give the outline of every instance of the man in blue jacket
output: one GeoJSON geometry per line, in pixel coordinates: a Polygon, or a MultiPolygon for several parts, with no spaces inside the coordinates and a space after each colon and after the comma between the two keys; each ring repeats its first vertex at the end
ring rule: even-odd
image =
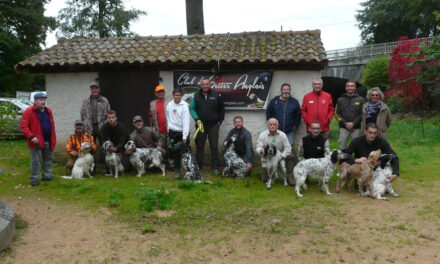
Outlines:
{"type": "Polygon", "coordinates": [[[278,120],[279,125],[278,129],[282,131],[286,134],[290,144],[292,144],[294,137],[294,131],[299,124],[301,119],[301,110],[300,106],[298,102],[295,98],[291,96],[291,87],[289,83],[285,83],[281,85],[281,95],[275,97],[270,101],[266,111],[266,119],[275,118],[278,120]]]}

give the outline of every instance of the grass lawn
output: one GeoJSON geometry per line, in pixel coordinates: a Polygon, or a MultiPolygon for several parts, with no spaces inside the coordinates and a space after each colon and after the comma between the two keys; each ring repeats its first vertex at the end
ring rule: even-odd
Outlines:
{"type": "MultiPolygon", "coordinates": [[[[377,201],[367,198],[361,198],[345,190],[338,195],[328,196],[320,192],[313,182],[303,194],[304,198],[297,198],[292,187],[284,187],[279,180],[269,192],[259,179],[259,172],[256,168],[252,175],[245,179],[234,179],[203,175],[213,184],[195,184],[173,179],[170,172],[163,178],[158,172],[137,179],[134,172],[128,173],[116,179],[97,174],[94,179],[81,180],[66,180],[58,177],[64,173],[64,164],[54,163],[55,182],[42,183],[37,187],[28,187],[29,153],[24,140],[0,142],[0,168],[4,169],[0,176],[0,198],[8,201],[45,199],[61,207],[78,206],[81,210],[95,212],[103,209],[111,211],[107,218],[115,223],[123,223],[139,233],[167,233],[169,240],[157,239],[156,251],[147,254],[149,258],[160,258],[175,250],[198,252],[201,248],[212,249],[239,238],[242,244],[252,244],[265,249],[267,254],[286,244],[295,242],[291,254],[318,260],[325,255],[336,262],[355,260],[359,257],[367,255],[366,263],[389,259],[393,262],[403,260],[399,249],[410,259],[417,259],[419,253],[410,251],[425,236],[433,236],[433,231],[440,236],[440,230],[434,223],[440,219],[440,198],[434,195],[438,190],[440,177],[440,119],[433,119],[424,123],[425,139],[421,135],[420,123],[414,119],[405,119],[392,124],[389,141],[401,159],[401,177],[394,184],[395,190],[403,197],[391,198],[390,202],[377,201]],[[380,247],[389,246],[393,244],[387,257],[380,254],[380,247]],[[386,235],[369,236],[377,231],[386,235]],[[359,229],[359,223],[369,223],[363,228],[359,229]],[[397,240],[393,242],[394,232],[398,233],[397,240]],[[407,210],[407,214],[401,214],[402,210],[407,210]]],[[[337,127],[333,122],[330,138],[332,147],[337,147],[337,127]]],[[[187,257],[187,262],[204,262],[208,259],[198,260],[194,257],[187,257]]],[[[329,189],[334,192],[335,175],[329,189]]],[[[218,253],[206,253],[213,259],[218,253]]],[[[432,240],[436,247],[439,241],[432,240]]]]}

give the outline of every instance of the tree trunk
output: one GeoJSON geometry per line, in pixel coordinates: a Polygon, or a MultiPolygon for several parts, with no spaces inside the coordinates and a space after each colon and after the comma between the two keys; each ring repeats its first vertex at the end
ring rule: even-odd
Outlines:
{"type": "Polygon", "coordinates": [[[204,28],[203,7],[203,0],[186,0],[186,13],[187,29],[187,33],[188,35],[199,34],[204,34],[205,32],[204,28]]]}

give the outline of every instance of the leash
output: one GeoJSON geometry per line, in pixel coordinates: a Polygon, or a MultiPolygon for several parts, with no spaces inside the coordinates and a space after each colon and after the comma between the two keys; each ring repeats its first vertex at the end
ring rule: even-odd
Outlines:
{"type": "Polygon", "coordinates": [[[199,132],[204,133],[204,128],[202,123],[201,126],[200,124],[194,134],[193,139],[194,140],[195,140],[199,132]]]}

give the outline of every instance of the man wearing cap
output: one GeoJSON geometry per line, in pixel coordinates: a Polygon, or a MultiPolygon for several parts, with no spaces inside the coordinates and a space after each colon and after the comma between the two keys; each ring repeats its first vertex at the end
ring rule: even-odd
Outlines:
{"type": "Polygon", "coordinates": [[[40,167],[43,167],[43,172],[42,181],[48,181],[53,180],[52,173],[52,153],[55,147],[56,141],[56,137],[54,121],[51,109],[46,106],[46,100],[47,98],[45,94],[40,92],[34,95],[34,105],[27,108],[23,113],[20,125],[22,132],[27,140],[30,151],[31,157],[30,171],[31,173],[30,181],[32,186],[36,186],[39,184],[38,180],[40,172],[40,167]],[[40,157],[42,162],[40,165],[40,157]]]}
{"type": "Polygon", "coordinates": [[[135,116],[133,119],[133,125],[135,128],[133,132],[129,136],[130,140],[134,142],[137,148],[155,148],[159,150],[159,151],[163,151],[163,145],[162,138],[158,134],[153,128],[144,126],[143,120],[141,116],[135,116]]]}
{"type": "Polygon", "coordinates": [[[211,152],[211,168],[213,173],[218,173],[219,160],[218,153],[218,138],[220,126],[224,119],[225,114],[224,103],[219,93],[211,89],[210,79],[203,77],[200,82],[200,91],[194,93],[194,96],[189,107],[190,113],[194,120],[196,121],[197,127],[203,126],[204,131],[199,131],[195,140],[196,146],[196,157],[199,167],[202,168],[204,159],[204,151],[206,139],[208,138],[211,152]]]}
{"type": "Polygon", "coordinates": [[[83,101],[80,114],[81,115],[81,119],[84,123],[85,130],[90,133],[93,137],[95,141],[98,140],[100,145],[103,143],[102,138],[100,131],[102,127],[106,120],[106,115],[109,110],[110,112],[110,105],[108,101],[104,96],[100,95],[100,87],[96,84],[90,85],[91,95],[83,101]]]}
{"type": "Polygon", "coordinates": [[[80,120],[76,120],[74,124],[75,128],[75,132],[69,136],[66,145],[66,150],[69,154],[69,158],[65,166],[66,168],[66,175],[71,175],[71,171],[77,158],[82,155],[81,150],[81,144],[85,142],[90,142],[92,145],[91,151],[90,151],[93,156],[96,151],[96,147],[93,136],[86,132],[84,126],[83,122],[80,120]]]}
{"type": "MultiPolygon", "coordinates": [[[[149,126],[153,128],[160,137],[162,144],[162,151],[165,155],[168,147],[168,140],[167,133],[168,133],[166,116],[165,111],[165,86],[158,85],[155,89],[155,93],[156,99],[151,101],[149,105],[148,113],[149,119],[149,126]]],[[[169,161],[170,165],[173,166],[173,162],[171,158],[169,161]]]]}

